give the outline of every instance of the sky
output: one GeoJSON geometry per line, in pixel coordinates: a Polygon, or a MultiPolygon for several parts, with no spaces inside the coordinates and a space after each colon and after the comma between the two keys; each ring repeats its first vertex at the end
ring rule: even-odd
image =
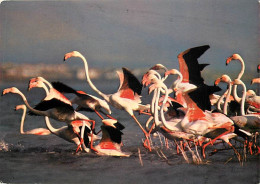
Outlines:
{"type": "MultiPolygon", "coordinates": [[[[220,74],[232,72],[236,75],[240,69],[239,62],[230,63],[229,67],[225,65],[225,59],[235,53],[240,54],[246,63],[246,70],[245,75],[257,76],[256,67],[259,62],[259,0],[159,0],[99,0],[77,1],[15,1],[2,1],[0,7],[0,23],[1,41],[0,48],[1,62],[28,63],[61,63],[65,53],[76,50],[82,53],[88,60],[90,67],[108,67],[149,68],[158,62],[170,68],[178,68],[177,54],[189,48],[208,44],[211,48],[199,59],[200,63],[210,63],[206,70],[220,74]]],[[[81,62],[73,62],[78,66],[82,66],[81,62]]]]}

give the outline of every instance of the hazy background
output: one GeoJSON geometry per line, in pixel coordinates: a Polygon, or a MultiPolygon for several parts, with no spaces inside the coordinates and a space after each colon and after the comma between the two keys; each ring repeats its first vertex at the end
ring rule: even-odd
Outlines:
{"type": "MultiPolygon", "coordinates": [[[[233,79],[240,70],[240,62],[234,62],[227,66],[225,64],[225,59],[234,53],[239,53],[245,61],[246,67],[245,78],[252,78],[257,76],[256,67],[259,63],[259,2],[254,0],[149,0],[91,0],[87,1],[3,1],[0,6],[1,50],[1,62],[30,63],[50,63],[57,64],[61,63],[65,53],[73,50],[77,50],[87,57],[90,67],[127,67],[131,69],[138,68],[149,68],[157,63],[161,63],[170,68],[178,68],[177,55],[181,52],[192,47],[208,44],[212,47],[200,58],[200,63],[210,63],[203,74],[207,76],[214,73],[219,76],[227,72],[233,79]]],[[[74,62],[69,64],[83,66],[81,62],[74,62]]],[[[206,81],[210,79],[210,77],[206,77],[206,81]]]]}

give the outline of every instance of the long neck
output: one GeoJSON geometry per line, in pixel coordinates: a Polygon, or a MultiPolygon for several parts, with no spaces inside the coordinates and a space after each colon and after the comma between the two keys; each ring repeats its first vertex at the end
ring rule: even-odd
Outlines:
{"type": "Polygon", "coordinates": [[[244,107],[246,96],[246,87],[244,83],[242,82],[241,84],[243,88],[243,94],[241,102],[241,115],[245,116],[243,115],[245,115],[244,107]]]}
{"type": "Polygon", "coordinates": [[[21,118],[20,129],[20,133],[23,134],[24,134],[24,124],[26,113],[26,106],[24,106],[23,111],[22,117],[21,118]]]}
{"type": "MultiPolygon", "coordinates": [[[[178,88],[179,84],[182,82],[183,78],[182,74],[179,72],[176,74],[178,75],[178,79],[173,82],[172,87],[172,88],[176,87],[174,88],[178,88]]],[[[171,90],[171,92],[172,92],[172,91],[171,90]]]]}
{"type": "Polygon", "coordinates": [[[221,106],[221,102],[222,102],[225,96],[225,92],[218,100],[217,103],[217,107],[218,111],[222,112],[221,106]]]}
{"type": "Polygon", "coordinates": [[[154,104],[150,105],[153,106],[154,106],[154,119],[156,127],[159,127],[161,124],[160,120],[159,122],[158,106],[160,94],[160,89],[158,88],[156,89],[155,89],[154,93],[155,99],[154,104]]]}
{"type": "Polygon", "coordinates": [[[228,94],[227,92],[226,98],[224,103],[223,112],[226,116],[227,115],[227,111],[228,101],[230,97],[231,93],[232,86],[230,82],[229,82],[228,86],[229,90],[228,88],[228,94]]]}
{"type": "Polygon", "coordinates": [[[43,78],[42,77],[43,82],[48,85],[48,86],[50,89],[53,88],[53,87],[50,82],[49,82],[43,78]]]}
{"type": "Polygon", "coordinates": [[[89,71],[88,66],[88,64],[86,58],[84,56],[80,55],[79,57],[83,60],[85,68],[85,73],[87,81],[91,88],[96,92],[107,101],[109,101],[109,99],[107,95],[106,95],[96,88],[96,87],[92,82],[89,76],[88,69],[89,71]]]}
{"type": "MultiPolygon", "coordinates": [[[[237,79],[241,79],[242,75],[243,76],[245,68],[245,66],[244,62],[242,58],[237,59],[240,61],[241,65],[241,70],[239,74],[238,75],[237,79]]],[[[242,99],[238,97],[237,92],[237,85],[234,85],[232,93],[234,97],[234,99],[238,102],[242,101],[240,100],[242,99]]]]}
{"type": "Polygon", "coordinates": [[[58,133],[59,129],[54,128],[51,124],[49,119],[46,115],[45,118],[45,122],[47,127],[50,131],[52,133],[56,135],[58,135],[58,133]]]}
{"type": "Polygon", "coordinates": [[[158,107],[158,99],[156,98],[160,98],[158,96],[158,89],[155,89],[154,92],[153,99],[152,97],[151,105],[150,106],[152,115],[154,115],[156,106],[156,100],[157,102],[157,109],[158,107]]]}
{"type": "Polygon", "coordinates": [[[45,86],[47,85],[43,85],[43,89],[45,90],[46,94],[46,96],[49,95],[49,91],[47,87],[45,86]]]}
{"type": "Polygon", "coordinates": [[[165,127],[170,130],[173,131],[171,126],[169,126],[165,119],[164,112],[164,107],[166,104],[168,97],[168,91],[166,86],[164,84],[163,88],[164,88],[166,92],[161,106],[160,113],[162,122],[165,127]]]}
{"type": "Polygon", "coordinates": [[[32,111],[34,113],[40,115],[45,116],[48,114],[46,112],[37,110],[31,107],[28,102],[26,98],[23,93],[19,91],[17,94],[19,94],[23,100],[28,109],[32,111]]]}

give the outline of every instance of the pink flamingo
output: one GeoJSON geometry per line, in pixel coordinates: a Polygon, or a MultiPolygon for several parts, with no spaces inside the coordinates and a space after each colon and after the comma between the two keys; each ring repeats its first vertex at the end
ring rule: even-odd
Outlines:
{"type": "Polygon", "coordinates": [[[22,105],[17,105],[15,109],[16,111],[20,109],[24,110],[23,111],[22,118],[21,116],[20,129],[20,133],[23,134],[27,134],[42,135],[48,135],[52,133],[47,129],[43,128],[38,128],[26,131],[25,133],[24,130],[24,124],[26,113],[27,108],[26,107],[23,103],[22,105]]]}
{"type": "Polygon", "coordinates": [[[88,83],[92,89],[102,97],[105,101],[109,103],[113,106],[118,109],[125,110],[135,121],[141,129],[143,132],[146,138],[145,143],[144,141],[144,146],[150,150],[151,150],[150,143],[148,138],[149,134],[146,131],[142,126],[135,116],[133,112],[135,111],[144,110],[148,109],[149,107],[141,104],[141,100],[139,95],[141,94],[142,86],[138,80],[128,69],[124,68],[123,69],[123,75],[122,73],[118,73],[120,81],[120,86],[117,92],[113,94],[105,94],[100,91],[96,87],[92,82],[90,79],[88,72],[88,64],[86,59],[82,54],[77,51],[73,51],[64,55],[64,60],[66,60],[71,57],[77,57],[81,58],[84,64],[86,77],[88,83]]]}
{"type": "Polygon", "coordinates": [[[88,94],[83,91],[78,91],[60,82],[52,82],[53,87],[60,92],[65,93],[72,93],[76,95],[77,96],[70,100],[72,104],[77,104],[78,106],[76,110],[79,111],[79,110],[92,111],[96,113],[101,119],[104,119],[98,111],[102,112],[104,114],[110,118],[112,117],[110,116],[101,110],[101,109],[105,109],[110,115],[111,113],[111,111],[109,106],[106,101],[92,95],[88,94]]]}
{"type": "Polygon", "coordinates": [[[98,151],[97,154],[102,155],[116,156],[120,156],[129,157],[130,155],[131,154],[127,153],[121,151],[122,139],[122,135],[123,135],[122,131],[124,128],[124,126],[116,120],[112,119],[103,119],[102,121],[103,125],[101,126],[102,136],[102,137],[98,145],[95,146],[95,149],[98,151]]]}
{"type": "MultiPolygon", "coordinates": [[[[24,102],[27,107],[33,113],[42,116],[47,116],[58,121],[65,122],[68,124],[79,137],[81,139],[81,143],[83,143],[83,140],[78,133],[81,130],[75,130],[80,126],[75,126],[74,123],[75,125],[79,119],[83,124],[83,127],[87,125],[89,130],[90,128],[86,122],[92,122],[94,128],[95,123],[93,120],[89,120],[86,116],[75,111],[74,110],[72,106],[57,99],[53,98],[51,100],[43,101],[40,103],[34,108],[31,107],[28,102],[24,94],[15,87],[11,87],[11,88],[4,89],[2,95],[4,95],[8,93],[12,93],[20,95],[24,102]]],[[[91,149],[95,150],[93,147],[93,141],[91,141],[90,145],[91,149]]],[[[76,151],[77,152],[80,147],[78,147],[76,151]]],[[[93,133],[92,136],[91,134],[93,140],[93,133]]]]}
{"type": "MultiPolygon", "coordinates": [[[[185,91],[182,92],[182,95],[185,100],[187,104],[187,108],[182,108],[182,109],[185,113],[185,115],[183,119],[182,119],[180,123],[182,128],[186,133],[193,134],[196,136],[201,136],[211,138],[213,138],[213,140],[207,143],[202,146],[202,152],[204,159],[205,157],[205,149],[208,145],[213,143],[218,139],[222,139],[232,147],[237,154],[237,152],[235,149],[229,141],[229,140],[237,135],[233,133],[234,131],[234,124],[232,120],[223,114],[221,113],[210,113],[212,112],[206,110],[204,111],[198,105],[199,104],[199,100],[194,98],[191,98],[191,96],[197,96],[196,93],[200,93],[200,88],[202,87],[198,87],[198,88],[185,91]]],[[[173,75],[177,72],[173,70],[173,75]]]]}

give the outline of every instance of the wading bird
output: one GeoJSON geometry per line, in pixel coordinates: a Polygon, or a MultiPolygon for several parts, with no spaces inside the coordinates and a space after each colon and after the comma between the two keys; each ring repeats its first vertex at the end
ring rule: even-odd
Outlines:
{"type": "Polygon", "coordinates": [[[52,133],[47,129],[45,128],[38,128],[26,131],[25,133],[24,130],[24,124],[26,113],[26,109],[27,111],[26,105],[22,104],[23,105],[17,105],[15,108],[16,111],[20,109],[24,110],[23,111],[22,118],[21,116],[20,129],[20,133],[23,134],[27,134],[42,135],[48,135],[52,133]]]}
{"type": "Polygon", "coordinates": [[[144,146],[150,150],[151,150],[149,139],[149,135],[137,119],[134,114],[134,111],[145,110],[149,108],[149,107],[141,104],[141,100],[139,95],[141,94],[142,86],[140,82],[138,80],[128,69],[122,67],[123,73],[118,73],[120,81],[120,85],[118,90],[116,93],[112,94],[105,94],[99,90],[95,86],[90,79],[88,71],[88,64],[86,59],[82,54],[77,51],[73,51],[64,55],[64,61],[71,57],[77,57],[81,58],[84,64],[85,68],[85,72],[87,81],[91,88],[102,97],[106,101],[116,108],[121,110],[125,110],[135,121],[141,129],[143,132],[146,138],[145,143],[144,141],[144,146]]]}
{"type": "MultiPolygon", "coordinates": [[[[79,126],[73,124],[73,123],[77,123],[78,120],[82,121],[83,125],[83,126],[87,126],[88,129],[92,129],[84,122],[92,122],[93,124],[93,129],[95,124],[94,120],[89,120],[86,116],[75,111],[74,111],[73,107],[57,99],[54,99],[43,101],[40,103],[34,108],[31,107],[23,93],[15,87],[11,87],[11,88],[4,89],[2,95],[4,95],[8,93],[12,93],[20,95],[28,109],[33,113],[41,116],[45,116],[49,117],[58,121],[65,122],[73,129],[74,133],[76,133],[81,140],[81,143],[83,143],[83,138],[77,133],[80,132],[79,127],[79,126]]],[[[92,138],[90,146],[94,151],[92,138]]],[[[80,148],[78,147],[76,151],[80,148]]],[[[91,136],[93,137],[93,134],[91,136]]]]}

